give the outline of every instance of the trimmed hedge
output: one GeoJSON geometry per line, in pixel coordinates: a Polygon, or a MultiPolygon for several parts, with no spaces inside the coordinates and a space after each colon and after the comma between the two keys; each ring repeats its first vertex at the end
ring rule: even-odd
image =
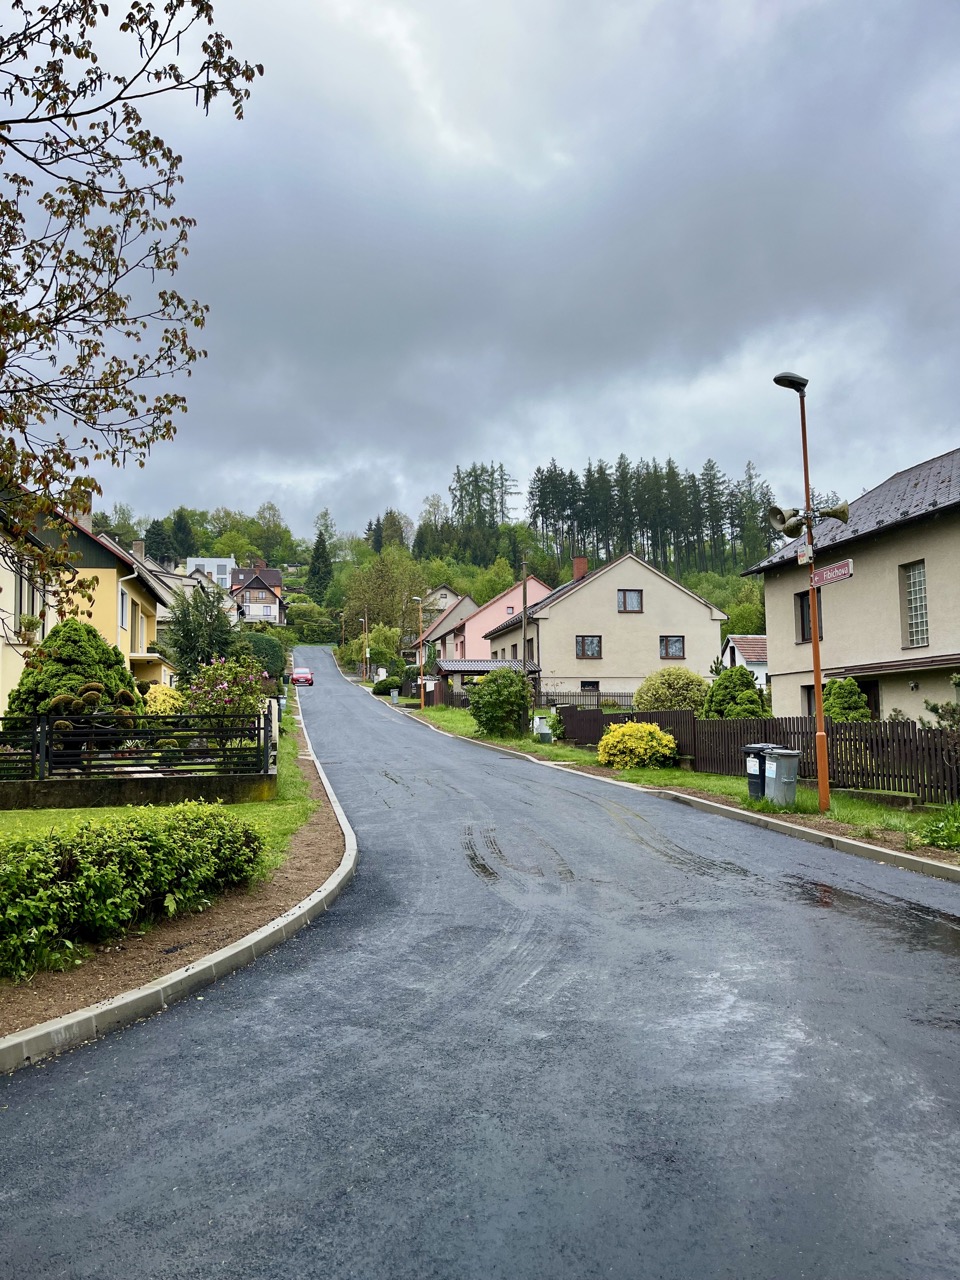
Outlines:
{"type": "Polygon", "coordinates": [[[20,981],[40,968],[63,968],[83,945],[117,937],[136,923],[202,908],[212,896],[251,880],[259,867],[264,844],[259,831],[219,806],[192,801],[161,809],[146,807],[104,824],[85,823],[73,830],[0,842],[0,976],[20,981]]]}
{"type": "Polygon", "coordinates": [[[628,722],[608,726],[598,745],[597,759],[599,764],[617,769],[666,767],[675,763],[677,755],[676,739],[653,722],[628,722]]]}

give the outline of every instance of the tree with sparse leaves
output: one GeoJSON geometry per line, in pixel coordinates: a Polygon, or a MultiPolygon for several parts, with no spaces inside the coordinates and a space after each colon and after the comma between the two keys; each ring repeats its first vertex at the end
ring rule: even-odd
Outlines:
{"type": "Polygon", "coordinates": [[[223,94],[239,119],[259,67],[237,59],[227,38],[215,30],[211,0],[166,0],[162,5],[129,0],[116,17],[96,0],[14,0],[0,37],[0,395],[4,430],[0,439],[0,489],[6,537],[0,542],[0,560],[39,587],[55,585],[62,613],[91,597],[93,582],[75,576],[70,562],[69,529],[57,512],[87,513],[100,487],[90,468],[97,463],[144,465],[151,446],[174,436],[176,416],[186,408],[182,393],[158,388],[167,377],[187,373],[204,353],[192,344],[205,321],[206,307],[179,294],[170,283],[184,256],[193,220],[175,210],[181,158],[145,119],[153,98],[172,93],[190,94],[205,111],[223,94]],[[31,535],[42,528],[47,546],[38,549],[31,535]]]}

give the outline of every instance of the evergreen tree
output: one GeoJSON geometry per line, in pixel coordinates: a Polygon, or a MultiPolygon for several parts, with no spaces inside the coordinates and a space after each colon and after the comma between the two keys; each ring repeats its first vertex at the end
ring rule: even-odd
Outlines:
{"type": "Polygon", "coordinates": [[[181,591],[177,592],[170,607],[170,616],[166,633],[166,641],[171,650],[177,669],[178,684],[186,686],[201,667],[210,663],[214,658],[227,656],[233,644],[234,636],[227,616],[222,607],[222,597],[219,590],[208,591],[198,587],[188,597],[181,591]]]}
{"type": "Polygon", "coordinates": [[[155,518],[147,527],[144,538],[146,554],[158,561],[172,560],[176,558],[176,554],[171,539],[164,522],[155,518]]]}
{"type": "Polygon", "coordinates": [[[170,539],[175,556],[182,559],[196,555],[198,545],[196,536],[185,509],[181,505],[173,514],[170,527],[170,539]]]}
{"type": "Polygon", "coordinates": [[[325,594],[333,575],[332,566],[324,533],[318,528],[316,539],[314,544],[305,585],[305,592],[318,604],[322,604],[325,594]]]}

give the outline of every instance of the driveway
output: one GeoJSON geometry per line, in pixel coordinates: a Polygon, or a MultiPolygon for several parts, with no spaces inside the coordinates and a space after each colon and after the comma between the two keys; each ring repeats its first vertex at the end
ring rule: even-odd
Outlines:
{"type": "Polygon", "coordinates": [[[317,673],[300,698],[309,735],[360,841],[359,875],[328,915],[283,948],[168,1013],[0,1084],[0,1277],[276,1277],[447,1278],[726,1277],[947,1278],[960,1274],[960,886],[912,875],[435,733],[341,679],[326,651],[303,648],[295,656],[317,673]]]}

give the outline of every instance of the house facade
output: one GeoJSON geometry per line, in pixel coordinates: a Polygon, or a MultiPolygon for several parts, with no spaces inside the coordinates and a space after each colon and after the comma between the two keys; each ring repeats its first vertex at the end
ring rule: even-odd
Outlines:
{"type": "Polygon", "coordinates": [[[233,556],[207,556],[205,557],[188,557],[186,561],[186,575],[192,575],[198,570],[204,577],[211,577],[214,582],[225,591],[229,591],[231,584],[231,576],[238,566],[233,556]]]}
{"type": "Polygon", "coordinates": [[[522,659],[539,668],[544,686],[559,693],[595,692],[632,693],[648,674],[672,666],[684,666],[707,677],[720,648],[720,628],[727,615],[631,553],[588,573],[585,557],[574,559],[574,578],[527,608],[526,654],[522,655],[523,639],[522,616],[513,616],[486,633],[489,658],[522,659]]]}
{"type": "MultiPolygon", "coordinates": [[[[815,568],[825,569],[851,561],[852,575],[823,583],[819,590],[822,679],[854,677],[864,692],[874,718],[886,718],[896,710],[913,719],[925,714],[924,701],[955,701],[956,693],[949,676],[960,669],[960,591],[956,585],[960,552],[960,448],[898,473],[850,504],[849,522],[826,520],[815,528],[815,568]]],[[[764,576],[770,685],[775,716],[813,714],[813,684],[808,567],[797,565],[797,539],[747,571],[764,576]]]]}
{"type": "MultiPolygon", "coordinates": [[[[445,619],[439,619],[432,629],[431,641],[436,647],[437,657],[448,660],[487,659],[491,657],[490,648],[485,638],[490,629],[523,615],[523,582],[512,586],[483,605],[476,607],[458,620],[459,605],[454,608],[445,619]]],[[[526,580],[526,594],[528,613],[531,606],[550,594],[550,587],[537,578],[529,576],[526,580]]]]}
{"type": "Polygon", "coordinates": [[[258,561],[253,566],[236,568],[231,575],[230,593],[237,606],[240,620],[246,623],[264,622],[277,626],[286,626],[286,605],[282,595],[282,575],[280,570],[268,568],[264,561],[258,561]]]}
{"type": "Polygon", "coordinates": [[[723,642],[720,658],[723,667],[745,666],[754,676],[760,689],[764,689],[768,681],[767,652],[767,640],[765,635],[736,635],[730,634],[723,642]]]}
{"type": "MultiPolygon", "coordinates": [[[[13,569],[0,558],[0,709],[5,709],[10,693],[20,680],[31,645],[21,640],[21,619],[27,616],[38,617],[46,607],[42,594],[21,574],[13,569]]],[[[34,642],[40,642],[56,620],[52,609],[47,609],[49,616],[41,622],[40,628],[34,635],[34,642]]]]}

